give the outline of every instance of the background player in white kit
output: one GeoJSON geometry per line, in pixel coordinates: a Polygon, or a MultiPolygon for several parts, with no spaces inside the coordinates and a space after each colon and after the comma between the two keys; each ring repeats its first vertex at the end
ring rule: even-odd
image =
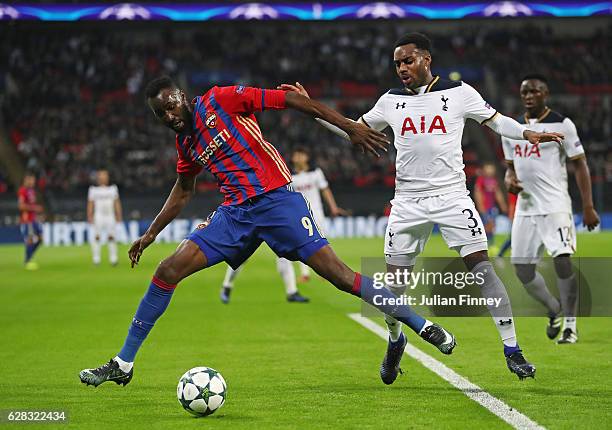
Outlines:
{"type": "Polygon", "coordinates": [[[563,331],[557,343],[575,343],[578,339],[576,327],[576,318],[578,299],[578,287],[569,257],[576,251],[576,237],[570,196],[568,190],[566,159],[571,159],[574,164],[577,183],[581,194],[583,213],[583,222],[590,231],[599,224],[599,218],[593,206],[590,174],[584,151],[573,122],[568,118],[550,109],[546,104],[549,92],[546,78],[540,75],[528,75],[521,81],[520,94],[526,113],[518,120],[537,131],[554,131],[564,134],[565,138],[560,143],[548,142],[533,146],[524,140],[501,139],[508,168],[506,175],[506,184],[510,192],[519,193],[512,230],[512,244],[511,259],[518,277],[530,295],[546,307],[550,321],[545,331],[550,339],[556,338],[561,329],[560,313],[564,314],[563,331]],[[542,276],[535,268],[545,248],[553,258],[557,279],[560,301],[550,293],[542,276]]]}
{"type": "MultiPolygon", "coordinates": [[[[410,33],[396,41],[394,56],[396,71],[403,84],[403,88],[393,89],[382,95],[373,108],[358,120],[377,130],[392,128],[397,151],[396,166],[396,189],[386,234],[384,251],[389,272],[413,268],[416,258],[422,251],[431,233],[434,224],[438,224],[443,237],[449,247],[457,250],[476,279],[484,279],[481,291],[483,297],[502,300],[500,306],[489,309],[504,345],[504,352],[509,370],[520,378],[534,377],[535,367],[526,361],[517,342],[510,303],[505,288],[488,259],[486,234],[482,222],[466,187],[461,141],[465,119],[470,118],[488,126],[502,136],[518,139],[526,138],[532,144],[550,140],[559,141],[562,135],[555,133],[540,133],[528,130],[513,119],[501,115],[485,101],[475,89],[463,82],[445,80],[431,74],[431,41],[421,33],[410,33]]],[[[384,383],[391,384],[397,377],[406,339],[397,320],[386,315],[390,335],[387,352],[381,366],[380,375],[384,383]]],[[[306,94],[302,86],[282,85],[282,88],[306,94]]],[[[393,289],[396,294],[402,294],[406,286],[398,285],[393,289]]],[[[320,121],[324,125],[340,135],[347,136],[336,128],[320,121]]]]}
{"type": "MultiPolygon", "coordinates": [[[[348,214],[346,210],[338,207],[328,182],[322,170],[318,167],[311,170],[309,153],[304,147],[298,147],[293,150],[291,159],[294,170],[292,176],[292,185],[295,191],[302,193],[310,205],[315,221],[318,225],[319,229],[324,231],[325,219],[321,195],[328,208],[330,217],[343,216],[348,214]]],[[[301,274],[300,281],[304,282],[309,280],[310,270],[308,266],[302,262],[298,262],[301,274]]],[[[283,259],[289,263],[289,260],[283,259]]]]}
{"type": "MultiPolygon", "coordinates": [[[[323,227],[325,220],[321,195],[325,201],[332,217],[346,215],[347,211],[337,206],[335,199],[323,172],[320,168],[310,169],[310,156],[306,148],[298,147],[292,151],[291,159],[293,168],[292,177],[292,186],[294,190],[301,193],[306,199],[309,204],[312,215],[319,231],[325,236],[323,227]]],[[[292,262],[284,258],[279,257],[277,261],[277,268],[282,278],[287,296],[288,302],[309,302],[308,298],[301,295],[297,289],[295,272],[292,262]]],[[[229,303],[230,295],[234,285],[235,278],[242,269],[242,266],[235,270],[228,266],[222,286],[220,297],[223,303],[229,303]]],[[[300,281],[305,282],[309,280],[309,267],[302,262],[298,262],[301,274],[300,281]]]]}
{"type": "Polygon", "coordinates": [[[116,185],[109,185],[109,174],[107,170],[99,170],[96,175],[97,185],[89,187],[88,193],[87,216],[90,227],[90,233],[89,237],[92,251],[92,256],[94,264],[100,264],[101,258],[101,238],[106,237],[108,241],[109,260],[112,265],[116,265],[118,262],[116,236],[116,227],[117,223],[122,221],[122,210],[118,190],[116,185]]]}

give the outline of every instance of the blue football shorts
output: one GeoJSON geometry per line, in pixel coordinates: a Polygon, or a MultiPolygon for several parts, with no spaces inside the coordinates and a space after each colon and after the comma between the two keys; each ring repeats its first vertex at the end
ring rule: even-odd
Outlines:
{"type": "Polygon", "coordinates": [[[323,237],[314,219],[307,201],[301,193],[292,191],[291,186],[284,186],[247,200],[239,205],[220,206],[209,217],[207,223],[203,223],[187,236],[187,239],[196,243],[207,257],[208,268],[222,261],[226,262],[235,270],[254,253],[263,241],[279,256],[294,261],[298,260],[304,262],[313,254],[321,248],[328,245],[328,241],[323,237]]]}
{"type": "Polygon", "coordinates": [[[22,224],[20,226],[20,231],[23,237],[25,242],[29,237],[34,236],[42,236],[42,227],[40,223],[34,221],[34,222],[22,224]]]}

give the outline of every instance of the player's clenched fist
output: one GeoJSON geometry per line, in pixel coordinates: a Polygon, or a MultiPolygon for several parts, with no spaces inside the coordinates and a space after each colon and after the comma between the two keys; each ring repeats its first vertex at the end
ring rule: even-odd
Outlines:
{"type": "Polygon", "coordinates": [[[135,241],[133,243],[128,252],[129,257],[131,262],[131,268],[138,264],[140,257],[145,249],[155,240],[155,237],[149,234],[145,233],[144,235],[139,238],[135,241]]]}
{"type": "Polygon", "coordinates": [[[583,225],[587,227],[590,232],[597,227],[600,222],[600,218],[595,210],[592,206],[590,207],[585,207],[583,211],[583,225]]]}

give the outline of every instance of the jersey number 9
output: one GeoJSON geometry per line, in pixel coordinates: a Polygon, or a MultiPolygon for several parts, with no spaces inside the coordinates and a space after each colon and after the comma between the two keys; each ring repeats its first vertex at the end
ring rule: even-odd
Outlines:
{"type": "Polygon", "coordinates": [[[313,226],[312,222],[309,217],[305,216],[303,218],[302,216],[301,222],[304,228],[308,230],[309,233],[308,236],[313,236],[313,226]]]}

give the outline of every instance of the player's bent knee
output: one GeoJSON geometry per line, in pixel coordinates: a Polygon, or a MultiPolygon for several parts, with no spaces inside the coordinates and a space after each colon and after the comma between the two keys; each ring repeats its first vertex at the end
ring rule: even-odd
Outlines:
{"type": "Polygon", "coordinates": [[[556,273],[558,277],[562,279],[566,279],[571,277],[573,273],[570,256],[569,254],[563,254],[553,258],[556,273]]]}
{"type": "Polygon", "coordinates": [[[527,284],[533,281],[536,275],[536,264],[514,264],[515,272],[518,278],[522,284],[527,284]]]}
{"type": "Polygon", "coordinates": [[[155,276],[170,284],[177,284],[183,279],[207,266],[207,258],[203,252],[197,244],[189,240],[184,240],[178,247],[174,254],[162,261],[157,268],[155,276]]]}
{"type": "MultiPolygon", "coordinates": [[[[470,253],[466,255],[462,255],[464,262],[470,272],[475,266],[484,261],[488,261],[488,253],[486,249],[484,250],[480,250],[470,253]]],[[[486,247],[486,242],[485,245],[486,247]]]]}
{"type": "Polygon", "coordinates": [[[158,266],[155,272],[154,276],[159,279],[168,284],[172,285],[176,285],[181,280],[179,272],[177,269],[172,257],[163,260],[158,266]]]}

